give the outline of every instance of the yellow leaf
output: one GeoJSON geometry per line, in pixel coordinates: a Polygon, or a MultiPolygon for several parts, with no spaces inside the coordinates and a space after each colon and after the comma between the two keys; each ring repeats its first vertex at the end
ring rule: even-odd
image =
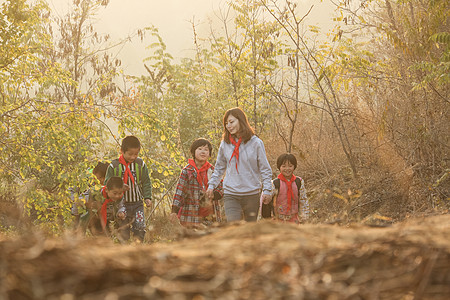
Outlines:
{"type": "Polygon", "coordinates": [[[346,202],[347,204],[347,199],[343,196],[339,194],[335,193],[333,193],[333,196],[342,200],[346,202]]]}
{"type": "Polygon", "coordinates": [[[377,214],[376,213],[373,217],[376,219],[388,221],[392,221],[392,218],[384,216],[377,214]]]}

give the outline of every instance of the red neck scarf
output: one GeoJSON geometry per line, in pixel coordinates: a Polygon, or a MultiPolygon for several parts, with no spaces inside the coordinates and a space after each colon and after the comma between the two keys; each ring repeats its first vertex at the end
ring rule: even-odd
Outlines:
{"type": "Polygon", "coordinates": [[[193,159],[189,159],[189,165],[190,165],[196,170],[197,176],[197,180],[199,184],[202,188],[204,188],[208,186],[208,180],[207,171],[211,166],[211,165],[207,160],[204,164],[200,169],[198,169],[193,159]]]}
{"type": "Polygon", "coordinates": [[[129,164],[130,166],[131,162],[126,162],[126,161],[123,156],[123,153],[119,158],[119,163],[123,164],[125,166],[125,170],[123,178],[124,183],[127,184],[128,184],[128,176],[130,176],[132,183],[135,184],[134,176],[133,176],[131,171],[129,167],[129,164]]]}
{"type": "Polygon", "coordinates": [[[280,173],[277,178],[286,183],[288,189],[287,193],[288,199],[288,206],[287,211],[290,212],[291,208],[291,203],[293,196],[292,184],[295,180],[296,177],[293,174],[292,176],[289,180],[289,181],[285,178],[283,174],[280,173]]]}
{"type": "Polygon", "coordinates": [[[113,200],[109,199],[106,192],[106,188],[104,185],[101,190],[102,195],[104,196],[105,200],[102,205],[100,209],[101,223],[103,229],[107,228],[106,227],[107,219],[107,207],[108,203],[113,202],[113,200]]]}
{"type": "Polygon", "coordinates": [[[234,155],[236,158],[236,170],[238,171],[239,152],[239,148],[242,141],[242,138],[239,138],[237,143],[235,140],[230,133],[229,138],[230,140],[233,145],[235,146],[231,157],[229,162],[231,162],[231,160],[233,157],[234,155]]]}

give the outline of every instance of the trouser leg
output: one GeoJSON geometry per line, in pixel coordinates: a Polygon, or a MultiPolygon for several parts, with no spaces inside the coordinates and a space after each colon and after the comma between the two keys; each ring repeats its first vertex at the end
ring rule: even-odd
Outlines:
{"type": "Polygon", "coordinates": [[[245,196],[241,203],[243,209],[245,221],[249,222],[253,222],[257,220],[257,217],[259,208],[260,200],[260,195],[258,194],[254,194],[256,195],[251,195],[245,196]]]}
{"type": "Polygon", "coordinates": [[[226,217],[228,222],[236,221],[241,220],[243,213],[245,221],[251,222],[256,221],[259,207],[259,200],[260,196],[259,194],[240,196],[225,194],[224,197],[224,204],[226,217]]]}
{"type": "Polygon", "coordinates": [[[133,235],[138,238],[142,242],[143,242],[145,235],[145,223],[144,208],[142,204],[140,206],[136,207],[135,212],[135,219],[132,226],[133,226],[133,235]]]}
{"type": "Polygon", "coordinates": [[[240,205],[239,197],[234,195],[224,194],[224,205],[227,222],[229,222],[241,220],[242,212],[241,203],[240,205]]]}

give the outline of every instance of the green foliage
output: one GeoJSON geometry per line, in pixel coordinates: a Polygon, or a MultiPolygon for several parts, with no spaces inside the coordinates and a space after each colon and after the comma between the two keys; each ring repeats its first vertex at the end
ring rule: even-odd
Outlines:
{"type": "Polygon", "coordinates": [[[436,83],[440,86],[445,87],[450,83],[450,33],[446,32],[439,32],[432,35],[429,39],[436,43],[435,46],[438,53],[440,52],[441,54],[437,63],[436,60],[430,62],[424,61],[418,63],[411,68],[414,70],[421,70],[426,74],[421,83],[414,88],[418,89],[423,87],[430,83],[436,83]],[[440,44],[444,44],[441,47],[440,44]]]}
{"type": "Polygon", "coordinates": [[[387,6],[387,10],[389,17],[389,21],[384,23],[380,23],[379,28],[396,48],[401,51],[403,56],[415,62],[410,65],[412,71],[420,70],[424,72],[418,72],[412,73],[416,81],[414,89],[418,89],[427,88],[428,85],[436,83],[441,87],[445,87],[449,82],[449,48],[448,1],[427,1],[423,2],[410,0],[387,6]]]}
{"type": "MultiPolygon", "coordinates": [[[[155,108],[154,104],[150,99],[145,99],[145,93],[132,92],[129,96],[119,98],[114,110],[111,111],[110,117],[118,123],[119,137],[121,139],[127,135],[132,134],[136,136],[140,139],[142,145],[140,155],[148,165],[153,185],[153,192],[158,199],[157,195],[165,193],[170,180],[179,173],[180,167],[183,163],[183,159],[180,155],[177,145],[177,134],[168,123],[167,113],[163,113],[155,108]]],[[[112,159],[118,157],[110,157],[112,159]]]]}
{"type": "Polygon", "coordinates": [[[70,217],[70,206],[67,188],[75,186],[81,190],[88,189],[91,174],[87,172],[95,163],[96,151],[103,136],[98,120],[101,116],[101,105],[94,105],[99,102],[106,88],[111,87],[111,82],[115,72],[108,63],[101,62],[98,57],[89,52],[84,42],[93,29],[86,29],[82,26],[99,3],[81,1],[70,18],[59,20],[61,41],[58,43],[50,21],[48,8],[41,2],[33,6],[27,5],[25,1],[8,1],[2,5],[1,18],[3,25],[0,34],[7,47],[1,49],[0,56],[1,66],[0,71],[2,104],[0,112],[1,120],[0,134],[1,138],[1,181],[21,185],[32,180],[36,183],[32,190],[25,193],[24,205],[28,213],[38,223],[54,232],[70,217]],[[71,31],[76,27],[84,30],[83,34],[71,31]]]}
{"type": "MultiPolygon", "coordinates": [[[[289,148],[303,154],[307,145],[319,148],[321,140],[315,142],[315,135],[329,134],[330,140],[339,140],[350,164],[363,162],[362,156],[353,156],[352,152],[363,153],[370,146],[375,153],[378,141],[389,138],[396,153],[405,160],[405,165],[434,165],[428,169],[439,174],[447,166],[433,163],[445,156],[446,142],[440,139],[448,130],[447,100],[450,66],[447,1],[364,1],[351,15],[352,1],[339,1],[340,14],[336,20],[345,23],[328,36],[330,41],[318,42],[319,27],[306,25],[299,16],[303,8],[290,1],[279,7],[277,1],[231,1],[221,19],[222,32],[211,32],[209,41],[196,37],[196,57],[174,61],[156,27],[148,27],[140,33],[149,35],[148,57],[144,62],[147,73],[139,78],[122,78],[130,88],[119,88],[120,61],[107,52],[109,35],[101,36],[95,31],[93,17],[108,1],[74,1],[71,11],[64,17],[53,17],[46,4],[40,1],[7,0],[0,7],[0,145],[0,184],[20,189],[26,211],[36,225],[57,234],[71,222],[69,188],[74,187],[81,191],[88,189],[93,182],[90,169],[100,160],[118,158],[118,146],[122,138],[130,134],[136,135],[142,142],[141,156],[149,167],[156,200],[165,200],[164,209],[170,207],[171,188],[190,155],[189,149],[193,140],[200,137],[208,138],[214,146],[212,163],[223,131],[222,117],[225,111],[234,106],[242,107],[261,138],[277,142],[281,139],[289,148]],[[345,30],[349,28],[360,35],[350,36],[345,30]]],[[[279,151],[278,145],[267,146],[267,151],[279,151]]],[[[326,157],[319,157],[328,174],[326,157]]],[[[442,175],[437,183],[445,181],[442,175]]],[[[436,186],[442,191],[445,185],[436,186]]]]}
{"type": "MultiPolygon", "coordinates": [[[[173,59],[165,51],[165,46],[156,31],[152,34],[157,38],[157,42],[152,44],[151,49],[155,51],[145,60],[151,62],[151,66],[146,66],[148,76],[142,76],[138,81],[139,85],[139,94],[142,95],[143,103],[157,115],[162,128],[169,128],[173,131],[169,134],[164,134],[164,141],[166,145],[170,141],[186,159],[190,156],[189,149],[193,140],[199,137],[213,138],[209,126],[211,118],[209,114],[211,105],[210,99],[205,98],[206,91],[204,86],[198,83],[207,78],[207,74],[201,75],[202,70],[200,65],[193,60],[187,59],[183,60],[181,64],[174,66],[173,59]]],[[[180,168],[184,165],[186,161],[182,159],[178,162],[180,168]]],[[[164,157],[163,153],[160,153],[159,157],[164,157]]]]}
{"type": "Polygon", "coordinates": [[[446,32],[439,32],[441,33],[437,33],[431,36],[430,39],[433,41],[444,44],[448,47],[450,46],[450,33],[446,32]]]}

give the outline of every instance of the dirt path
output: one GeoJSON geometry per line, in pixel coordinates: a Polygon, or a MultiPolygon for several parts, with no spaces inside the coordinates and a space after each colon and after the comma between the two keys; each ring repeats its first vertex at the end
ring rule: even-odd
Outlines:
{"type": "Polygon", "coordinates": [[[450,299],[450,214],[411,220],[386,228],[375,228],[359,225],[344,227],[333,225],[307,225],[295,226],[266,222],[230,225],[198,238],[186,238],[180,241],[166,244],[120,246],[105,239],[77,239],[73,237],[62,239],[46,239],[35,236],[18,239],[1,239],[0,244],[0,299],[234,299],[450,299]]]}

